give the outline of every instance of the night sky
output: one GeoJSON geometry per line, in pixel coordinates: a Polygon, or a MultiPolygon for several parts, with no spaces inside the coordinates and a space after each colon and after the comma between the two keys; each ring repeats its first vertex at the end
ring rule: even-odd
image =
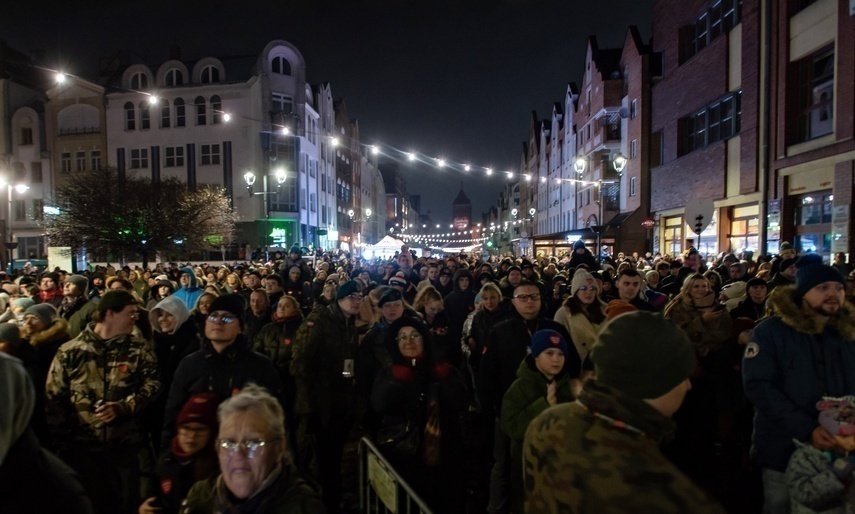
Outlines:
{"type": "MultiPolygon", "coordinates": [[[[567,82],[581,82],[587,35],[596,35],[601,48],[622,46],[628,25],[637,25],[644,40],[650,38],[652,0],[356,1],[283,1],[199,2],[158,0],[143,2],[52,2],[49,8],[41,2],[13,2],[0,17],[0,36],[16,49],[37,55],[46,66],[64,66],[71,72],[96,81],[99,59],[127,49],[139,58],[135,61],[157,66],[169,58],[169,45],[178,43],[184,61],[210,56],[258,55],[269,40],[284,39],[296,45],[304,55],[309,83],[330,82],[335,100],[345,98],[350,116],[358,120],[364,144],[376,144],[501,170],[517,170],[523,141],[527,140],[531,110],[536,110],[539,118],[549,118],[554,102],[562,102],[567,82]]],[[[451,202],[457,194],[461,179],[473,206],[473,219],[495,203],[504,175],[499,172],[486,179],[482,172],[473,174],[401,164],[411,194],[422,194],[422,211],[431,210],[435,222],[450,223],[451,202]]]]}

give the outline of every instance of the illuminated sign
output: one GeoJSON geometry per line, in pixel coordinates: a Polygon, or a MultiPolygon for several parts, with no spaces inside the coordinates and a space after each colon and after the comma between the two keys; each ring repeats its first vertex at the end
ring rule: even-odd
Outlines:
{"type": "Polygon", "coordinates": [[[282,228],[274,228],[269,236],[272,238],[272,245],[282,247],[287,246],[288,234],[286,229],[282,228]]]}

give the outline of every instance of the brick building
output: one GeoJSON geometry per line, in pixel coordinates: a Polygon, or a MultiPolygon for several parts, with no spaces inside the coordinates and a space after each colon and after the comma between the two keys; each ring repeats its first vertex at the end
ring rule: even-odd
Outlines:
{"type": "Polygon", "coordinates": [[[704,197],[715,200],[713,220],[701,235],[700,251],[710,256],[722,251],[758,250],[760,246],[760,227],[761,209],[759,116],[761,33],[759,1],[747,0],[661,0],[654,5],[653,22],[653,51],[662,54],[663,77],[652,87],[651,138],[651,209],[657,222],[654,232],[654,251],[675,255],[689,246],[697,246],[696,236],[687,224],[685,206],[704,197]]]}
{"type": "Polygon", "coordinates": [[[795,1],[771,2],[767,16],[773,29],[769,41],[771,103],[769,107],[770,122],[769,149],[770,155],[768,235],[769,251],[777,251],[780,240],[793,242],[801,253],[811,251],[829,257],[832,252],[850,253],[852,246],[852,227],[849,221],[853,189],[853,160],[855,156],[855,121],[853,114],[855,107],[855,23],[849,2],[835,0],[795,1]]]}

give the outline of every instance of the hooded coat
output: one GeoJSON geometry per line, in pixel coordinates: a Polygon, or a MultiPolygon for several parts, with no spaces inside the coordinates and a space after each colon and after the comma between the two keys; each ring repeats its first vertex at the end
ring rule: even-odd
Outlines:
{"type": "Polygon", "coordinates": [[[463,324],[470,313],[474,311],[474,299],[477,294],[473,291],[474,281],[472,275],[468,269],[458,269],[453,276],[454,291],[444,298],[445,309],[449,322],[449,339],[456,342],[460,340],[463,324]],[[469,287],[465,290],[460,288],[459,280],[464,277],[469,278],[469,287]]]}
{"type": "Polygon", "coordinates": [[[187,274],[190,278],[190,285],[186,287],[181,287],[172,295],[180,299],[184,302],[188,309],[194,308],[199,298],[204,292],[203,288],[198,287],[197,278],[192,268],[188,267],[185,267],[181,269],[182,274],[187,274]]]}
{"type": "Polygon", "coordinates": [[[571,258],[567,268],[574,269],[579,265],[584,264],[588,266],[590,272],[598,271],[600,267],[591,251],[586,248],[585,243],[581,240],[577,240],[574,244],[571,258]],[[576,251],[581,249],[585,251],[580,254],[576,251]]]}
{"type": "Polygon", "coordinates": [[[806,315],[795,295],[795,286],[783,286],[776,289],[766,301],[775,314],[761,322],[753,331],[743,359],[742,369],[745,394],[755,407],[754,434],[751,454],[758,466],[781,472],[785,471],[789,459],[795,448],[793,440],[808,441],[812,432],[818,425],[816,403],[824,396],[843,396],[855,392],[855,306],[847,302],[842,305],[837,314],[824,325],[815,317],[806,315]]]}
{"type": "Polygon", "coordinates": [[[31,382],[18,360],[0,352],[0,406],[0,462],[0,512],[7,514],[22,514],[34,512],[61,512],[73,514],[89,514],[93,512],[91,504],[76,474],[63,462],[51,453],[41,448],[39,441],[28,426],[36,404],[35,391],[31,382]]]}

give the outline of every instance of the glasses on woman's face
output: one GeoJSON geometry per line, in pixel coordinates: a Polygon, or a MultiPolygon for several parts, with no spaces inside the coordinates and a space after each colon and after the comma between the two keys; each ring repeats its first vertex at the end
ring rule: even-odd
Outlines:
{"type": "Polygon", "coordinates": [[[236,318],[228,314],[211,314],[207,316],[207,320],[212,323],[219,324],[229,325],[235,322],[236,318]]]}
{"type": "Polygon", "coordinates": [[[578,289],[578,291],[583,291],[581,292],[589,291],[596,292],[597,290],[597,288],[592,286],[580,286],[578,289]]]}
{"type": "Polygon", "coordinates": [[[230,457],[234,456],[240,448],[245,449],[248,458],[253,459],[257,453],[260,453],[268,444],[272,444],[273,442],[262,439],[251,439],[239,442],[232,439],[217,439],[216,444],[217,448],[224,452],[230,457]]]}
{"type": "Polygon", "coordinates": [[[408,335],[399,336],[397,339],[399,342],[416,341],[422,340],[422,335],[417,332],[413,332],[408,335]]]}

